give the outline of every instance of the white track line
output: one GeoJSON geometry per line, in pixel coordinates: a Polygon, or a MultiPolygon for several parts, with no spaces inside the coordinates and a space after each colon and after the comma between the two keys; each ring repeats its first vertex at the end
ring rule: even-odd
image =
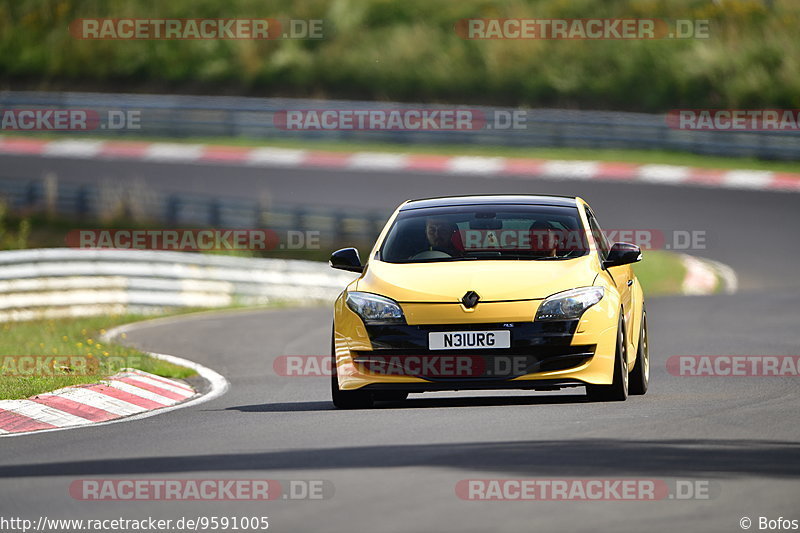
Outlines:
{"type": "Polygon", "coordinates": [[[128,372],[118,377],[126,377],[138,382],[163,389],[180,395],[185,398],[187,398],[194,395],[194,391],[188,389],[178,385],[174,385],[165,381],[154,379],[147,376],[132,372],[128,372]]]}
{"type": "Polygon", "coordinates": [[[690,167],[683,166],[650,164],[639,167],[636,172],[638,179],[641,181],[652,183],[679,184],[684,182],[691,177],[691,171],[690,167]]]}
{"type": "Polygon", "coordinates": [[[43,156],[56,157],[61,157],[65,156],[77,158],[95,158],[101,153],[104,143],[101,141],[79,140],[66,140],[62,141],[53,141],[46,144],[42,153],[43,156]]]}
{"type": "Polygon", "coordinates": [[[682,284],[681,291],[683,295],[705,295],[714,293],[717,288],[718,279],[723,285],[722,290],[729,294],[735,293],[738,287],[738,281],[734,270],[729,266],[719,262],[703,258],[694,257],[686,254],[681,254],[681,259],[686,271],[682,284]]]}
{"type": "Polygon", "coordinates": [[[600,165],[599,161],[579,161],[557,160],[551,160],[544,163],[542,167],[545,176],[557,179],[573,179],[584,180],[593,179],[599,175],[600,165]]]}
{"type": "Polygon", "coordinates": [[[733,268],[721,262],[713,260],[704,259],[716,269],[718,274],[721,278],[725,285],[725,292],[729,294],[735,293],[738,289],[738,278],[733,268]]]}
{"type": "Polygon", "coordinates": [[[506,158],[496,157],[464,156],[453,156],[448,162],[447,167],[447,171],[451,173],[462,174],[493,175],[497,174],[503,171],[505,167],[506,158]]]}
{"type": "MultiPolygon", "coordinates": [[[[675,165],[653,164],[636,164],[633,173],[613,180],[618,183],[642,183],[780,192],[800,192],[800,175],[794,174],[798,183],[791,179],[781,183],[775,181],[778,174],[768,171],[707,169],[675,165]],[[720,173],[720,179],[706,179],[707,170],[720,173]]],[[[211,158],[211,163],[248,166],[305,168],[310,165],[319,168],[313,157],[313,152],[307,150],[273,147],[262,147],[242,151],[230,160],[211,158]]],[[[229,148],[225,145],[215,146],[162,142],[144,144],[142,148],[119,158],[170,163],[207,163],[206,153],[210,150],[229,148]]],[[[610,162],[570,160],[547,160],[542,162],[531,159],[530,163],[542,172],[528,174],[529,178],[588,180],[607,181],[602,167],[610,162]]],[[[81,159],[113,159],[118,156],[115,151],[116,141],[68,140],[40,143],[41,157],[61,157],[81,159]]],[[[346,158],[345,168],[362,171],[413,171],[417,169],[414,162],[416,157],[426,158],[424,154],[406,153],[356,152],[342,153],[346,158]]],[[[447,156],[444,165],[444,172],[456,175],[493,177],[498,176],[519,177],[518,173],[507,171],[508,160],[502,157],[468,156],[447,156]]],[[[28,150],[5,140],[0,135],[0,153],[28,153],[28,150]]]]}
{"type": "Polygon", "coordinates": [[[246,163],[250,165],[279,166],[298,166],[303,162],[307,154],[306,150],[289,149],[265,147],[254,149],[249,151],[246,158],[246,163]]]}
{"type": "Polygon", "coordinates": [[[377,171],[386,170],[403,170],[407,164],[407,155],[401,154],[370,152],[357,152],[352,155],[348,162],[348,168],[356,170],[373,170],[377,171]]]}
{"type": "Polygon", "coordinates": [[[204,145],[172,143],[153,143],[147,147],[144,156],[144,160],[163,161],[167,162],[172,161],[196,161],[202,156],[204,145]]]}
{"type": "Polygon", "coordinates": [[[727,172],[724,176],[723,182],[727,187],[736,188],[762,190],[767,189],[775,175],[769,171],[735,170],[727,172]]]}

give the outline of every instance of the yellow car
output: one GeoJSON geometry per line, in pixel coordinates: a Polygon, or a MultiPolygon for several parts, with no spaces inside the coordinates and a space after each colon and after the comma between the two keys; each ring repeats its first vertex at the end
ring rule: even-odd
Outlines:
{"type": "Polygon", "coordinates": [[[382,231],[365,265],[354,247],[333,252],[329,264],[334,268],[362,273],[336,298],[332,338],[332,399],[337,408],[370,408],[376,400],[400,401],[410,393],[452,390],[518,389],[549,390],[584,385],[590,400],[625,400],[629,394],[645,394],[649,380],[649,356],[644,294],[630,264],[641,260],[641,250],[634,244],[608,242],[587,202],[577,197],[534,195],[489,195],[435,198],[407,201],[397,208],[382,231]]]}

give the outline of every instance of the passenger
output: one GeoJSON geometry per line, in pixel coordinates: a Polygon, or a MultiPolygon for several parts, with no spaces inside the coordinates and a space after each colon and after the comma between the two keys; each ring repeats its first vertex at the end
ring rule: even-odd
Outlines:
{"type": "Polygon", "coordinates": [[[549,222],[545,220],[540,220],[533,223],[529,229],[531,233],[531,249],[536,257],[555,257],[558,255],[559,243],[559,230],[549,222]]]}

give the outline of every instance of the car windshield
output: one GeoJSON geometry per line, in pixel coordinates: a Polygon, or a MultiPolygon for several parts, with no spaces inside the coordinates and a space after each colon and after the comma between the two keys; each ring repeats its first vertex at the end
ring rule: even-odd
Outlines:
{"type": "Polygon", "coordinates": [[[380,260],[392,263],[408,263],[476,260],[557,260],[578,257],[587,254],[586,240],[577,207],[526,205],[483,205],[412,209],[401,211],[389,231],[380,250],[380,260]]]}

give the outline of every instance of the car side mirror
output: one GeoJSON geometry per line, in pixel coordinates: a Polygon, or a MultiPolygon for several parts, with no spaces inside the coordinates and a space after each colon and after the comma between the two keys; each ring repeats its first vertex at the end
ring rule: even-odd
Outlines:
{"type": "Polygon", "coordinates": [[[612,267],[635,263],[641,261],[642,255],[640,247],[630,243],[616,242],[611,248],[607,257],[603,264],[604,267],[612,267]]]}
{"type": "Polygon", "coordinates": [[[354,272],[363,272],[364,268],[361,262],[358,250],[352,247],[338,250],[332,253],[328,264],[333,268],[354,272]]]}

